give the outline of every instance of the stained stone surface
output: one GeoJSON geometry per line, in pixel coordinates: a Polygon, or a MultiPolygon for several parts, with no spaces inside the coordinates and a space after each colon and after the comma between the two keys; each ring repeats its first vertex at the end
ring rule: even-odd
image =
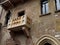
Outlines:
{"type": "MultiPolygon", "coordinates": [[[[55,1],[54,0],[49,0],[49,13],[51,13],[50,15],[42,16],[42,17],[40,17],[42,14],[41,14],[41,6],[40,6],[40,0],[32,0],[25,3],[24,4],[20,5],[17,6],[17,7],[15,7],[14,9],[11,9],[11,17],[10,18],[10,20],[14,18],[17,18],[18,16],[17,15],[18,15],[18,12],[22,11],[22,10],[25,10],[25,15],[29,16],[32,19],[31,30],[30,30],[30,34],[32,38],[32,41],[33,41],[34,45],[36,44],[39,38],[43,35],[48,34],[49,35],[55,36],[55,34],[57,30],[59,32],[60,31],[60,28],[59,28],[60,27],[59,21],[60,22],[60,16],[59,15],[60,15],[60,12],[57,13],[55,13],[55,1]],[[55,16],[57,14],[58,15],[58,17],[55,16]],[[55,19],[59,17],[59,19],[55,19]],[[56,21],[57,20],[57,22],[56,21]]],[[[1,39],[1,45],[6,45],[6,40],[9,39],[11,36],[9,33],[10,31],[7,30],[7,28],[2,27],[2,39],[1,39]]],[[[21,45],[26,45],[26,37],[23,35],[16,36],[16,39],[19,40],[21,45]]],[[[1,18],[2,26],[4,26],[4,22],[5,22],[5,16],[6,16],[7,11],[3,10],[3,13],[1,18]]],[[[11,44],[12,45],[12,44],[11,44]]]]}

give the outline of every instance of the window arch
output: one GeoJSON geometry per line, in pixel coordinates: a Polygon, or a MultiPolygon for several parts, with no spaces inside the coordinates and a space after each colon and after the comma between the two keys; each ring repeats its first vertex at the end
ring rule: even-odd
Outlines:
{"type": "Polygon", "coordinates": [[[49,35],[45,34],[47,35],[42,35],[38,40],[36,44],[37,45],[41,45],[42,44],[43,45],[47,43],[49,43],[51,45],[60,45],[59,39],[58,41],[55,37],[54,37],[50,35],[49,35]],[[44,42],[44,43],[43,44],[43,42],[44,42]]]}

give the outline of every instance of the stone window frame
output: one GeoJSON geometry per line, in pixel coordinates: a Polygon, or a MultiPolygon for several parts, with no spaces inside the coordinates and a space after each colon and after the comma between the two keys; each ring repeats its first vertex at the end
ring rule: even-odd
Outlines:
{"type": "MultiPolygon", "coordinates": [[[[49,5],[48,0],[44,0],[46,1],[41,1],[41,14],[44,15],[48,14],[49,13],[49,9],[48,10],[46,9],[47,5],[46,6],[47,2],[49,5]],[[42,9],[44,8],[44,10],[42,9]],[[43,6],[44,4],[44,7],[43,6]],[[48,11],[48,12],[47,13],[47,11],[48,11]]],[[[49,6],[47,7],[49,8],[49,6]]]]}
{"type": "MultiPolygon", "coordinates": [[[[52,14],[50,12],[43,14],[42,12],[42,8],[41,11],[41,15],[38,17],[46,16],[52,14]]],[[[40,1],[41,9],[42,7],[41,2],[43,1],[40,1]]],[[[49,11],[49,7],[48,5],[48,9],[49,11]]],[[[49,1],[47,0],[48,2],[49,5],[49,1]]]]}
{"type": "Polygon", "coordinates": [[[25,10],[20,11],[18,12],[18,17],[20,17],[19,13],[21,14],[21,16],[25,15],[25,10]],[[22,13],[23,13],[23,14],[22,15],[22,13]]]}

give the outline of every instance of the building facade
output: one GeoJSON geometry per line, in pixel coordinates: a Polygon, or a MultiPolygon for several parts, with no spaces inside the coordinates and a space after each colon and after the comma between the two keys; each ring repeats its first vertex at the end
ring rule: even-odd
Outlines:
{"type": "Polygon", "coordinates": [[[60,43],[60,0],[1,0],[0,2],[1,8],[1,9],[0,13],[1,11],[0,16],[0,34],[1,32],[0,36],[1,34],[0,43],[2,45],[60,45],[59,41],[60,43]],[[22,23],[20,24],[17,24],[20,22],[15,22],[19,19],[20,20],[19,16],[20,17],[24,15],[26,15],[28,18],[26,19],[25,17],[24,19],[28,20],[29,19],[29,23],[30,21],[29,25],[20,26],[22,25],[22,23]],[[10,21],[14,20],[13,21],[13,22],[10,21]],[[14,22],[16,23],[13,23],[14,22]]]}

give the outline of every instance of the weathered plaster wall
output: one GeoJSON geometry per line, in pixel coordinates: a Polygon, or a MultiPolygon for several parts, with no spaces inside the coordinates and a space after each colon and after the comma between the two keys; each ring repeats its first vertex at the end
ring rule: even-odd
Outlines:
{"type": "MultiPolygon", "coordinates": [[[[37,40],[40,38],[40,36],[44,35],[45,34],[47,33],[48,34],[54,35],[55,33],[54,33],[54,30],[56,30],[56,20],[55,19],[57,18],[55,16],[57,13],[55,13],[55,3],[54,0],[49,0],[49,13],[52,13],[50,15],[39,17],[41,14],[40,0],[32,0],[32,1],[28,1],[27,3],[18,6],[13,9],[11,9],[11,12],[12,14],[11,14],[11,18],[10,19],[12,19],[17,17],[17,13],[20,12],[20,11],[25,10],[25,15],[28,15],[32,19],[31,31],[30,33],[34,44],[37,42],[37,40]],[[51,5],[52,5],[52,6],[51,5]],[[54,33],[54,34],[53,34],[54,33]]],[[[9,31],[7,31],[7,29],[5,28],[2,29],[2,39],[1,42],[2,42],[2,45],[5,45],[5,42],[7,38],[10,38],[10,36],[9,36],[9,31]]],[[[19,39],[19,41],[23,41],[21,42],[22,45],[25,45],[26,38],[24,36],[20,36],[16,38],[19,39]]],[[[5,17],[7,11],[3,11],[2,19],[1,20],[3,25],[4,25],[5,17]]],[[[60,13],[58,13],[59,15],[60,13]]],[[[59,17],[59,16],[58,16],[59,17]]]]}

